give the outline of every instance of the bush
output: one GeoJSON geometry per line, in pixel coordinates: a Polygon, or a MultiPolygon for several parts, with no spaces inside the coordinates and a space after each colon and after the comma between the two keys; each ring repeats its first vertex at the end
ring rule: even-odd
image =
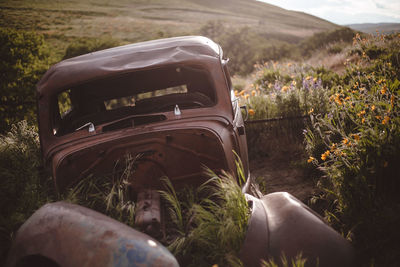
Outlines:
{"type": "Polygon", "coordinates": [[[35,127],[29,126],[26,121],[22,121],[11,126],[11,130],[5,135],[0,135],[0,197],[1,201],[0,206],[1,213],[0,220],[0,237],[1,241],[0,254],[0,264],[4,260],[14,235],[17,230],[33,213],[37,209],[48,201],[52,195],[50,191],[50,181],[41,173],[40,168],[41,163],[39,147],[39,139],[35,127]]]}
{"type": "Polygon", "coordinates": [[[121,45],[121,41],[110,37],[104,37],[102,38],[97,39],[91,38],[84,38],[78,39],[71,43],[67,48],[64,56],[63,59],[66,59],[93,52],[106,49],[109,48],[115,47],[121,45]]]}
{"type": "Polygon", "coordinates": [[[0,28],[0,62],[0,92],[1,96],[0,101],[0,133],[6,132],[15,123],[21,120],[26,120],[30,123],[36,123],[36,95],[35,86],[43,73],[47,70],[48,64],[48,56],[44,42],[43,36],[33,32],[25,31],[20,31],[12,29],[0,28]]]}
{"type": "Polygon", "coordinates": [[[366,262],[374,258],[377,265],[388,266],[394,266],[400,260],[398,256],[398,243],[400,239],[396,229],[400,223],[400,211],[398,191],[400,187],[398,176],[400,172],[400,116],[399,102],[400,82],[397,78],[399,74],[399,68],[393,68],[393,63],[385,55],[390,54],[400,49],[400,43],[398,38],[385,42],[381,36],[367,40],[357,36],[355,40],[355,49],[361,51],[362,59],[355,65],[349,65],[341,85],[334,86],[331,92],[328,114],[313,116],[312,127],[306,133],[307,148],[310,154],[309,161],[314,163],[324,174],[319,183],[324,192],[322,198],[331,203],[329,208],[326,212],[326,218],[340,231],[352,238],[362,258],[366,262]],[[384,51],[378,55],[368,56],[369,49],[384,51]]]}

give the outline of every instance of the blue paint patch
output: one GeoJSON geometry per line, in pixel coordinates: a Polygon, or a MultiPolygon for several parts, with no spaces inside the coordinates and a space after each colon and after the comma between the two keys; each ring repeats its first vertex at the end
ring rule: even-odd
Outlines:
{"type": "Polygon", "coordinates": [[[169,251],[165,248],[161,246],[153,247],[148,244],[147,240],[141,240],[143,239],[135,240],[123,238],[119,238],[117,242],[117,247],[113,254],[113,267],[148,267],[153,266],[156,261],[159,265],[161,261],[164,262],[166,266],[179,266],[176,261],[176,260],[169,251]]]}

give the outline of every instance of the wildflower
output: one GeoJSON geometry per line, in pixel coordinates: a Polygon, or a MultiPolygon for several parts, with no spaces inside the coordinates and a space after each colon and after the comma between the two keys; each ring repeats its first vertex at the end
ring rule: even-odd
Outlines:
{"type": "Polygon", "coordinates": [[[244,97],[246,100],[248,99],[250,95],[249,94],[245,94],[244,97]]]}
{"type": "Polygon", "coordinates": [[[334,99],[335,101],[338,105],[342,105],[343,103],[341,99],[341,95],[340,94],[336,94],[334,99]]]}
{"type": "Polygon", "coordinates": [[[351,146],[351,142],[346,138],[345,137],[342,141],[343,144],[347,146],[351,146]]]}
{"type": "Polygon", "coordinates": [[[335,144],[334,142],[331,146],[331,151],[332,151],[336,150],[337,146],[336,142],[335,144]]]}
{"type": "Polygon", "coordinates": [[[356,90],[352,90],[353,95],[354,94],[358,92],[356,90]]]}
{"type": "Polygon", "coordinates": [[[348,96],[344,99],[347,101],[351,99],[350,96],[348,96]]]}
{"type": "Polygon", "coordinates": [[[395,98],[393,94],[390,99],[392,109],[394,106],[394,100],[395,98]]]}
{"type": "Polygon", "coordinates": [[[307,76],[306,79],[306,80],[310,80],[311,78],[311,76],[307,76]]]}
{"type": "Polygon", "coordinates": [[[293,80],[291,84],[291,85],[296,86],[296,84],[297,84],[295,80],[293,80]]]}
{"type": "Polygon", "coordinates": [[[288,91],[289,87],[288,86],[284,86],[280,89],[284,92],[288,91]]]}
{"type": "Polygon", "coordinates": [[[365,122],[365,118],[362,118],[361,123],[364,124],[365,122]]]}
{"type": "Polygon", "coordinates": [[[321,155],[321,158],[324,162],[330,154],[330,151],[328,150],[326,151],[321,155]]]}
{"type": "Polygon", "coordinates": [[[383,96],[385,94],[387,90],[387,86],[385,84],[380,91],[383,96]]]}
{"type": "Polygon", "coordinates": [[[360,135],[356,134],[352,134],[352,138],[357,141],[361,140],[360,139],[360,135]]]}
{"type": "Polygon", "coordinates": [[[308,114],[312,114],[314,111],[314,109],[312,107],[308,112],[308,114]]]}
{"type": "Polygon", "coordinates": [[[309,163],[310,163],[315,160],[315,158],[311,156],[310,156],[308,160],[306,161],[309,163]]]}
{"type": "Polygon", "coordinates": [[[388,123],[390,119],[389,116],[385,116],[383,120],[382,121],[383,126],[384,125],[388,123]]]}
{"type": "Polygon", "coordinates": [[[356,115],[360,117],[365,115],[366,111],[364,110],[361,111],[356,115]]]}
{"type": "Polygon", "coordinates": [[[313,78],[313,82],[316,83],[317,82],[317,78],[313,78]]]}
{"type": "Polygon", "coordinates": [[[363,87],[359,89],[361,91],[359,92],[364,92],[366,89],[367,88],[363,87]]]}
{"type": "Polygon", "coordinates": [[[386,168],[388,166],[388,162],[386,161],[384,161],[383,167],[386,168]]]}
{"type": "Polygon", "coordinates": [[[250,116],[254,116],[255,114],[255,113],[254,109],[249,109],[248,112],[250,116]]]}
{"type": "Polygon", "coordinates": [[[252,90],[251,95],[254,96],[256,95],[256,90],[252,90]]]}
{"type": "Polygon", "coordinates": [[[378,115],[374,117],[377,118],[375,119],[382,120],[382,117],[378,115]]]}
{"type": "Polygon", "coordinates": [[[372,105],[371,107],[371,111],[374,111],[376,109],[375,105],[372,105]]]}

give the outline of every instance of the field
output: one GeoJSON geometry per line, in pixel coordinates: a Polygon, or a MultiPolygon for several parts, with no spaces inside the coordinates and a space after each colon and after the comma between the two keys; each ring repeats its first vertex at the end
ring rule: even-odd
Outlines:
{"type": "Polygon", "coordinates": [[[143,1],[139,0],[131,1],[122,0],[118,1],[101,0],[95,1],[84,0],[80,1],[24,1],[0,1],[0,26],[18,29],[33,30],[44,35],[53,53],[61,58],[68,44],[78,38],[100,38],[104,36],[115,38],[127,42],[134,42],[171,36],[199,34],[201,27],[209,21],[220,20],[231,29],[246,27],[268,38],[292,41],[298,41],[317,32],[334,29],[338,26],[321,19],[301,13],[287,11],[277,7],[255,1],[250,2],[237,0],[209,1],[189,0],[157,1],[159,0],[143,1]]]}
{"type": "MultiPolygon", "coordinates": [[[[256,1],[234,0],[212,1],[183,0],[119,1],[32,1],[0,1],[0,40],[2,44],[2,72],[0,108],[1,115],[0,132],[0,210],[0,266],[16,230],[34,211],[46,202],[64,199],[97,209],[133,227],[132,216],[134,203],[120,201],[113,192],[122,184],[105,183],[101,191],[110,193],[107,197],[114,205],[111,210],[102,194],[91,188],[91,183],[80,184],[63,196],[54,195],[50,179],[41,170],[39,143],[36,126],[34,86],[48,67],[61,59],[121,44],[172,36],[195,34],[205,35],[217,41],[231,60],[230,64],[236,96],[249,108],[249,120],[246,124],[251,170],[261,193],[286,190],[298,197],[325,218],[327,222],[349,240],[356,248],[360,266],[398,266],[400,237],[397,229],[400,224],[399,195],[400,185],[398,179],[400,155],[400,100],[400,33],[388,34],[364,35],[299,12],[291,12],[256,1]]],[[[225,201],[213,213],[217,219],[210,222],[217,231],[225,231],[222,221],[237,215],[245,226],[247,208],[233,209],[231,201],[237,201],[237,185],[224,185],[225,178],[221,177],[219,186],[231,188],[219,197],[225,201]],[[222,212],[229,207],[234,213],[222,212]]],[[[179,257],[185,257],[193,252],[191,245],[201,241],[217,244],[230,241],[209,238],[216,233],[202,233],[191,227],[188,218],[182,217],[174,221],[175,227],[187,230],[196,237],[190,241],[184,239],[186,233],[182,230],[175,241],[187,242],[185,250],[173,243],[168,247],[179,257]]],[[[197,191],[176,194],[168,185],[165,196],[174,208],[180,205],[186,210],[175,209],[171,216],[176,219],[179,213],[190,214],[196,209],[202,209],[204,216],[210,216],[210,208],[203,209],[194,201],[197,191]]],[[[213,247],[212,263],[240,265],[235,257],[243,232],[235,230],[240,234],[233,236],[232,246],[213,247]]],[[[194,253],[197,261],[204,256],[194,253]]],[[[105,177],[94,177],[100,181],[105,177]]]]}

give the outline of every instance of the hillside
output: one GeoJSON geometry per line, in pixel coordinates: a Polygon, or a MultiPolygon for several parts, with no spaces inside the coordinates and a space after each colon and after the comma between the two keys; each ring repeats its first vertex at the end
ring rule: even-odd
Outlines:
{"type": "Polygon", "coordinates": [[[337,25],[307,14],[299,12],[290,11],[268,4],[252,0],[172,0],[168,1],[158,0],[123,0],[117,1],[101,0],[91,1],[87,0],[77,1],[54,1],[40,0],[36,1],[23,0],[19,1],[1,1],[0,6],[0,26],[21,29],[34,30],[45,35],[46,39],[55,50],[64,50],[67,42],[82,37],[93,37],[110,36],[128,42],[132,42],[171,36],[191,34],[196,34],[207,21],[221,20],[227,28],[241,28],[246,26],[264,37],[292,42],[297,42],[318,32],[335,29],[337,25]]]}
{"type": "Polygon", "coordinates": [[[376,34],[376,31],[387,33],[393,33],[400,32],[400,23],[363,23],[359,24],[355,24],[345,25],[355,30],[371,34],[376,34]]]}

